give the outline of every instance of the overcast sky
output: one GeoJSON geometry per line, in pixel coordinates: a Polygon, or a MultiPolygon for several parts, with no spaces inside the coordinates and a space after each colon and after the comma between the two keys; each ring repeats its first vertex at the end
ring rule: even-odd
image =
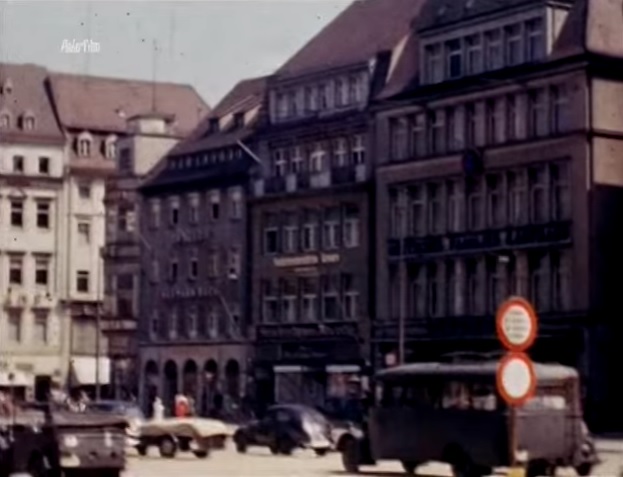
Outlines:
{"type": "Polygon", "coordinates": [[[239,79],[270,74],[349,4],[351,0],[210,0],[188,1],[105,1],[94,2],[42,0],[36,1],[14,0],[0,0],[0,62],[35,63],[60,71],[151,80],[155,73],[156,80],[191,83],[212,107],[239,79]],[[63,40],[89,40],[99,43],[100,52],[75,54],[61,52],[63,40]],[[154,39],[158,52],[154,63],[154,39]]]}

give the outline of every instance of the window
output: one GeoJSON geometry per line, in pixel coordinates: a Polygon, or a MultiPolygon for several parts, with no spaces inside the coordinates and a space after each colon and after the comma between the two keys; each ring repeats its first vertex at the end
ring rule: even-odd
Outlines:
{"type": "Polygon", "coordinates": [[[428,312],[429,316],[434,317],[440,316],[442,311],[442,307],[441,284],[439,278],[438,265],[433,263],[427,266],[427,298],[428,312]]]}
{"type": "Polygon", "coordinates": [[[18,156],[13,156],[13,172],[18,173],[24,173],[25,169],[24,164],[24,157],[22,156],[16,155],[18,156]]]}
{"type": "Polygon", "coordinates": [[[49,175],[50,173],[50,159],[47,157],[39,157],[38,162],[38,170],[40,174],[45,175],[49,175]]]}
{"type": "Polygon", "coordinates": [[[170,261],[169,268],[169,277],[170,281],[174,282],[177,280],[178,274],[178,262],[175,258],[170,261]]]}
{"type": "Polygon", "coordinates": [[[150,322],[150,334],[152,337],[156,337],[159,335],[160,331],[160,317],[158,313],[158,311],[153,311],[150,322]]]}
{"type": "Polygon", "coordinates": [[[298,251],[298,226],[296,214],[287,214],[285,225],[283,229],[283,248],[285,253],[294,253],[298,251]]]}
{"type": "Polygon", "coordinates": [[[318,110],[318,98],[317,89],[310,87],[305,87],[305,104],[306,112],[314,112],[318,110]]]}
{"type": "Polygon", "coordinates": [[[349,97],[351,103],[355,104],[359,103],[363,101],[362,87],[362,83],[359,77],[355,76],[351,76],[349,79],[349,97]]]}
{"type": "Polygon", "coordinates": [[[408,124],[405,118],[392,119],[390,123],[391,145],[391,160],[402,160],[408,158],[408,124]]]}
{"type": "Polygon", "coordinates": [[[308,322],[312,322],[318,320],[318,309],[317,305],[318,297],[317,281],[312,278],[303,278],[300,282],[302,301],[302,319],[308,322]]]}
{"type": "Polygon", "coordinates": [[[35,281],[36,285],[43,286],[47,286],[49,283],[49,272],[50,262],[48,258],[43,257],[35,258],[35,281]]]}
{"type": "Polygon", "coordinates": [[[447,74],[449,78],[457,78],[463,75],[463,52],[461,42],[460,40],[453,40],[446,43],[446,48],[447,62],[446,64],[447,74]]]}
{"type": "Polygon", "coordinates": [[[228,278],[234,280],[239,278],[240,272],[240,251],[238,247],[232,247],[229,251],[229,263],[228,278]]]}
{"type": "Polygon", "coordinates": [[[504,139],[502,133],[502,123],[500,113],[499,102],[493,99],[487,100],[485,108],[486,120],[486,140],[487,144],[501,143],[504,139]]]}
{"type": "Polygon", "coordinates": [[[414,270],[410,272],[411,277],[410,280],[411,285],[410,302],[410,309],[412,314],[417,317],[425,317],[427,314],[427,305],[426,270],[424,266],[417,266],[414,270]]]}
{"type": "Polygon", "coordinates": [[[180,323],[179,317],[177,309],[172,309],[171,312],[169,324],[169,337],[172,339],[176,338],[178,334],[179,323],[180,323]]]}
{"type": "Polygon", "coordinates": [[[150,226],[155,229],[159,228],[160,224],[160,216],[161,212],[160,203],[158,200],[152,200],[150,204],[150,226]]]}
{"type": "Polygon", "coordinates": [[[482,229],[484,225],[483,190],[483,182],[480,178],[472,180],[469,180],[467,184],[467,196],[468,218],[468,226],[470,230],[478,230],[482,229]]]}
{"type": "Polygon", "coordinates": [[[220,194],[217,190],[211,193],[210,206],[210,212],[212,220],[219,220],[220,216],[220,194]]]}
{"type": "Polygon", "coordinates": [[[439,82],[443,80],[443,68],[441,54],[441,45],[431,45],[426,47],[425,55],[426,59],[426,63],[427,77],[429,83],[435,83],[439,82]]]}
{"type": "Polygon", "coordinates": [[[501,30],[493,30],[485,34],[486,50],[486,65],[488,70],[492,70],[500,68],[503,66],[502,51],[502,45],[501,30]]]}
{"type": "Polygon", "coordinates": [[[566,86],[562,85],[552,87],[551,92],[551,129],[553,133],[558,133],[567,131],[569,128],[570,111],[569,110],[569,100],[566,86]]]}
{"type": "Polygon", "coordinates": [[[549,219],[548,214],[548,207],[549,203],[547,195],[547,168],[544,166],[539,166],[530,169],[529,174],[530,196],[530,209],[531,211],[530,218],[533,223],[541,223],[545,222],[549,219]]]}
{"type": "Polygon", "coordinates": [[[318,92],[318,102],[320,110],[325,110],[329,108],[328,87],[327,83],[323,83],[319,85],[318,92]]]}
{"type": "Polygon", "coordinates": [[[390,224],[390,230],[391,238],[402,238],[406,233],[404,195],[404,190],[390,190],[390,203],[391,210],[389,218],[390,224]]]}
{"type": "Polygon", "coordinates": [[[570,253],[566,250],[562,250],[552,254],[551,259],[552,285],[552,304],[555,310],[560,310],[562,311],[571,309],[571,258],[570,253]]]}
{"type": "Polygon", "coordinates": [[[547,134],[548,125],[546,107],[546,94],[545,90],[539,90],[533,91],[529,94],[529,100],[528,109],[529,115],[528,119],[529,129],[529,133],[531,137],[541,137],[547,134]]]}
{"type": "Polygon", "coordinates": [[[268,227],[270,228],[265,228],[264,233],[264,249],[266,254],[274,254],[278,253],[279,242],[278,233],[278,228],[274,227],[268,227]]]}
{"type": "Polygon", "coordinates": [[[517,99],[515,95],[508,95],[506,98],[506,134],[509,141],[516,140],[518,137],[517,131],[518,121],[518,116],[517,99]]]}
{"type": "Polygon", "coordinates": [[[466,272],[467,294],[467,306],[468,314],[477,316],[482,314],[482,299],[484,291],[480,273],[479,272],[479,264],[477,260],[467,260],[465,266],[466,272]]]}
{"type": "Polygon", "coordinates": [[[19,310],[11,310],[8,314],[8,338],[10,342],[18,343],[22,341],[22,312],[19,310]]]}
{"type": "Polygon", "coordinates": [[[91,139],[84,137],[82,137],[78,139],[78,152],[79,156],[84,157],[89,157],[91,154],[91,139]]]}
{"type": "Polygon", "coordinates": [[[446,134],[447,150],[451,152],[459,150],[459,141],[457,137],[456,122],[456,111],[454,107],[450,107],[445,110],[446,120],[446,134]]]}
{"type": "Polygon", "coordinates": [[[467,38],[467,74],[479,74],[482,70],[482,50],[481,35],[473,35],[467,38]]]}
{"type": "Polygon", "coordinates": [[[545,55],[544,33],[543,22],[541,18],[537,18],[526,22],[526,61],[536,61],[542,59],[545,55]]]}
{"type": "Polygon", "coordinates": [[[486,178],[487,184],[487,217],[488,227],[497,228],[504,225],[504,217],[505,213],[502,186],[503,188],[502,177],[495,175],[491,175],[486,178]]]}
{"type": "Polygon", "coordinates": [[[342,293],[343,297],[342,302],[342,308],[343,318],[346,320],[358,320],[358,308],[359,294],[356,288],[355,279],[352,274],[342,274],[342,293]]]}
{"type": "Polygon", "coordinates": [[[113,136],[109,136],[105,141],[105,149],[104,154],[105,152],[105,157],[109,159],[113,159],[116,157],[117,149],[116,138],[113,136]]]}
{"type": "Polygon", "coordinates": [[[324,320],[329,321],[333,321],[339,319],[340,315],[339,310],[339,289],[334,276],[326,276],[322,278],[323,295],[322,298],[322,315],[324,320]]]}
{"type": "Polygon", "coordinates": [[[78,187],[79,197],[82,199],[87,199],[91,198],[91,186],[88,184],[80,184],[78,187]]]}
{"type": "Polygon", "coordinates": [[[332,250],[339,247],[339,228],[340,222],[339,209],[332,209],[327,212],[323,224],[323,248],[326,250],[332,250]]]}
{"type": "Polygon", "coordinates": [[[529,256],[530,290],[530,298],[537,311],[549,311],[550,303],[550,287],[549,272],[547,260],[547,255],[541,252],[534,252],[529,256]]]}
{"type": "Polygon", "coordinates": [[[77,274],[76,288],[78,292],[83,293],[88,293],[90,288],[89,277],[89,271],[78,271],[77,274]]]}
{"type": "Polygon", "coordinates": [[[434,154],[440,154],[445,152],[445,143],[444,114],[444,110],[438,110],[430,113],[429,120],[431,135],[431,139],[430,143],[432,148],[431,152],[434,154]]]}
{"type": "Polygon", "coordinates": [[[348,153],[347,140],[343,138],[340,138],[335,141],[335,145],[333,153],[333,158],[335,167],[343,167],[348,165],[348,153]]]}
{"type": "Polygon", "coordinates": [[[189,264],[189,278],[192,280],[196,280],[199,274],[198,263],[198,250],[194,249],[190,251],[189,264]]]}
{"type": "Polygon", "coordinates": [[[279,119],[283,119],[287,118],[288,114],[288,104],[287,99],[285,95],[280,93],[281,94],[277,94],[276,98],[277,108],[277,118],[279,119]]]}
{"type": "Polygon", "coordinates": [[[508,205],[509,209],[508,213],[508,217],[511,224],[516,226],[525,224],[527,216],[527,195],[526,176],[525,171],[514,171],[509,173],[507,178],[508,196],[508,205]]]}
{"type": "Polygon", "coordinates": [[[293,118],[298,116],[298,106],[297,95],[295,91],[288,93],[287,99],[288,115],[288,116],[293,118]]]}
{"type": "Polygon", "coordinates": [[[452,180],[447,183],[447,192],[448,196],[447,201],[447,220],[449,232],[459,232],[461,229],[462,205],[462,198],[460,182],[457,180],[452,180]]]}
{"type": "Polygon", "coordinates": [[[8,129],[10,126],[11,121],[10,120],[10,115],[5,113],[4,113],[0,115],[0,128],[4,129],[8,129]]]}
{"type": "Polygon", "coordinates": [[[364,136],[360,134],[353,136],[351,153],[352,155],[352,163],[356,165],[363,164],[365,163],[366,151],[365,145],[364,136]]]}
{"type": "Polygon", "coordinates": [[[36,203],[37,215],[37,227],[41,229],[50,229],[50,201],[40,201],[36,203]]]}
{"type": "Polygon", "coordinates": [[[78,232],[79,242],[82,245],[86,245],[90,243],[90,224],[87,222],[78,222],[77,227],[78,232]]]}
{"type": "Polygon", "coordinates": [[[219,254],[217,250],[212,250],[208,257],[208,273],[210,277],[214,277],[218,276],[220,267],[219,266],[219,254]]]}
{"type": "Polygon", "coordinates": [[[465,119],[466,121],[465,136],[466,145],[469,147],[473,147],[476,142],[476,138],[477,118],[475,105],[471,103],[465,106],[465,119]]]}
{"type": "Polygon", "coordinates": [[[505,28],[505,47],[506,65],[511,66],[518,65],[522,60],[522,46],[521,29],[520,25],[513,25],[505,28]]]}
{"type": "Polygon", "coordinates": [[[428,184],[428,229],[431,234],[437,235],[442,233],[444,228],[444,218],[442,206],[441,187],[439,184],[428,184]]]}
{"type": "Polygon", "coordinates": [[[9,260],[9,283],[12,285],[23,285],[23,256],[11,256],[9,260]]]}
{"type": "Polygon", "coordinates": [[[297,293],[296,286],[295,282],[283,281],[282,284],[282,317],[284,321],[288,323],[292,323],[296,321],[297,315],[297,293]]]}
{"type": "Polygon", "coordinates": [[[287,162],[285,150],[280,148],[273,151],[272,160],[273,158],[273,177],[281,177],[285,176],[286,172],[287,162]]]}
{"type": "Polygon", "coordinates": [[[198,311],[196,306],[190,306],[187,313],[187,321],[186,325],[187,334],[189,338],[193,338],[197,336],[197,331],[198,311]]]}
{"type": "Polygon", "coordinates": [[[455,261],[448,261],[445,266],[446,276],[446,292],[445,299],[446,297],[447,315],[450,316],[456,316],[461,314],[461,311],[458,305],[459,305],[460,300],[458,296],[459,292],[457,285],[458,285],[457,278],[457,269],[455,261]]]}
{"type": "Polygon", "coordinates": [[[232,191],[230,194],[230,218],[234,220],[242,219],[243,211],[242,193],[239,191],[232,191]]]}
{"type": "Polygon", "coordinates": [[[291,156],[291,174],[298,174],[304,172],[305,168],[305,157],[304,159],[302,148],[297,146],[292,149],[291,156]]]}
{"type": "Polygon", "coordinates": [[[336,104],[339,108],[347,105],[349,100],[348,93],[348,84],[345,80],[340,78],[336,80],[336,104]]]}
{"type": "Polygon", "coordinates": [[[359,238],[360,234],[359,227],[360,227],[359,210],[357,206],[346,206],[344,212],[343,235],[343,245],[347,248],[353,248],[359,246],[359,238]]]}
{"type": "Polygon", "coordinates": [[[565,220],[571,218],[571,200],[569,178],[569,163],[559,163],[557,164],[553,164],[550,170],[552,187],[551,191],[552,197],[552,216],[553,220],[565,220]]]}
{"type": "Polygon", "coordinates": [[[23,126],[24,130],[33,130],[35,125],[35,119],[32,115],[27,115],[22,118],[23,126]]]}
{"type": "Polygon", "coordinates": [[[151,279],[152,283],[158,283],[160,279],[160,266],[159,261],[155,258],[154,258],[151,263],[151,279]]]}
{"type": "Polygon", "coordinates": [[[426,116],[422,113],[415,115],[413,119],[412,144],[413,152],[415,157],[422,157],[426,156],[427,152],[426,118],[426,116]]]}
{"type": "Polygon", "coordinates": [[[23,227],[24,223],[23,217],[24,209],[24,202],[21,200],[10,200],[11,210],[11,225],[14,227],[23,227]]]}
{"type": "Polygon", "coordinates": [[[427,233],[426,227],[427,223],[426,218],[426,205],[425,188],[422,186],[415,186],[410,189],[411,209],[411,234],[416,237],[423,236],[427,233]]]}
{"type": "Polygon", "coordinates": [[[309,157],[310,164],[309,168],[310,172],[314,173],[318,173],[325,170],[326,164],[326,159],[327,153],[322,143],[316,143],[309,157]]]}
{"type": "Polygon", "coordinates": [[[189,223],[195,225],[199,223],[199,195],[192,195],[188,198],[189,206],[189,214],[188,219],[189,223]]]}
{"type": "Polygon", "coordinates": [[[501,268],[503,265],[500,261],[499,257],[495,256],[487,260],[486,266],[487,268],[487,285],[488,289],[487,296],[488,297],[487,310],[490,314],[495,314],[498,308],[507,297],[509,293],[508,292],[501,268]]]}
{"type": "Polygon", "coordinates": [[[170,221],[170,225],[174,226],[178,224],[179,222],[179,204],[177,200],[172,200],[169,205],[170,221]]]}
{"type": "Polygon", "coordinates": [[[206,323],[207,333],[209,338],[214,339],[218,338],[219,334],[219,321],[217,312],[214,310],[210,310],[207,315],[207,325],[206,323]]]}
{"type": "Polygon", "coordinates": [[[318,219],[317,215],[313,212],[308,211],[305,215],[305,218],[302,231],[302,247],[303,251],[312,251],[316,250],[318,245],[317,240],[318,219]]]}
{"type": "Polygon", "coordinates": [[[279,321],[279,307],[277,295],[277,291],[274,286],[270,281],[264,281],[262,288],[263,312],[263,321],[266,323],[274,323],[279,321]]]}
{"type": "Polygon", "coordinates": [[[48,344],[48,314],[44,312],[36,312],[34,317],[33,336],[34,342],[38,344],[48,344]]]}

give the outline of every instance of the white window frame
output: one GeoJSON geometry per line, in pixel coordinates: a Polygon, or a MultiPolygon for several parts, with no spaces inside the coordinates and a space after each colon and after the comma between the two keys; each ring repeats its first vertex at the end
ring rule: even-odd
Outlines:
{"type": "Polygon", "coordinates": [[[409,211],[409,230],[412,235],[416,237],[421,237],[426,235],[428,231],[427,210],[427,201],[425,185],[423,184],[419,184],[412,189],[409,195],[410,208],[409,211]]]}
{"type": "Polygon", "coordinates": [[[178,335],[179,323],[179,319],[180,319],[178,310],[175,308],[173,308],[170,313],[170,320],[168,334],[170,339],[175,339],[178,335]]]}
{"type": "Polygon", "coordinates": [[[91,240],[91,231],[90,222],[86,220],[79,220],[77,226],[77,234],[82,245],[86,245],[90,244],[91,240]]]}
{"type": "Polygon", "coordinates": [[[309,252],[317,250],[318,246],[318,225],[317,221],[310,221],[304,223],[302,228],[301,247],[304,252],[309,252]],[[306,243],[307,239],[309,239],[309,243],[306,243]]]}
{"type": "Polygon", "coordinates": [[[210,309],[206,316],[207,320],[206,329],[207,336],[211,339],[215,339],[219,337],[219,315],[214,309],[210,309]]]}
{"type": "Polygon", "coordinates": [[[326,167],[327,152],[323,144],[317,141],[314,145],[309,157],[310,166],[309,169],[311,173],[319,173],[324,171],[326,167]]]}
{"type": "Polygon", "coordinates": [[[467,37],[465,42],[466,46],[466,73],[472,75],[481,73],[483,69],[483,38],[481,34],[475,34],[467,37]]]}
{"type": "Polygon", "coordinates": [[[431,45],[427,45],[425,49],[426,73],[426,77],[429,83],[437,83],[443,81],[443,71],[442,48],[442,44],[433,44],[431,45]]]}
{"type": "Polygon", "coordinates": [[[526,49],[525,57],[527,61],[537,61],[542,59],[545,55],[545,26],[542,17],[538,17],[528,20],[525,24],[526,40],[525,51],[526,49]],[[532,28],[536,25],[539,28],[532,28]],[[536,51],[533,50],[536,45],[536,51]]]}
{"type": "Polygon", "coordinates": [[[50,274],[51,262],[50,257],[44,256],[35,256],[35,287],[47,289],[50,285],[50,280],[51,276],[50,274]],[[37,275],[39,271],[44,271],[46,275],[45,283],[39,283],[37,279],[37,275]]]}
{"type": "Polygon", "coordinates": [[[303,293],[301,303],[301,317],[304,322],[313,322],[317,321],[318,311],[318,293],[303,293]]]}
{"type": "Polygon", "coordinates": [[[7,338],[10,342],[15,343],[21,343],[24,337],[23,334],[23,314],[22,310],[17,309],[13,309],[8,311],[7,316],[7,338]],[[15,330],[15,333],[12,331],[15,330]]]}
{"type": "Polygon", "coordinates": [[[494,70],[504,67],[503,33],[501,29],[493,29],[495,30],[490,30],[485,33],[485,58],[486,70],[494,70]],[[496,53],[495,57],[492,53],[496,53]]]}
{"type": "Polygon", "coordinates": [[[11,227],[16,228],[22,228],[25,226],[24,215],[24,208],[25,204],[24,200],[20,199],[10,199],[10,221],[11,227]],[[18,218],[20,220],[14,220],[18,218]]]}
{"type": "Polygon", "coordinates": [[[339,219],[331,218],[323,220],[323,248],[326,250],[336,250],[339,246],[339,219]]]}
{"type": "Polygon", "coordinates": [[[33,341],[37,344],[46,346],[49,342],[49,320],[50,316],[48,312],[42,310],[34,311],[33,318],[33,341]],[[42,329],[42,336],[38,336],[38,330],[41,331],[42,329]]]}
{"type": "Polygon", "coordinates": [[[445,46],[446,66],[445,64],[446,76],[449,79],[454,79],[462,77],[465,73],[464,51],[462,39],[453,39],[445,42],[445,46]],[[453,60],[458,58],[459,70],[458,74],[452,75],[452,68],[453,60]]]}
{"type": "Polygon", "coordinates": [[[9,255],[9,285],[12,286],[14,285],[21,286],[24,284],[24,255],[9,255]],[[14,281],[11,276],[11,271],[18,271],[20,279],[14,281]]]}
{"type": "Polygon", "coordinates": [[[333,150],[335,165],[337,167],[344,167],[348,165],[348,153],[347,140],[344,138],[338,138],[335,142],[334,152],[333,150]]]}
{"type": "Polygon", "coordinates": [[[345,217],[343,225],[343,244],[344,248],[357,248],[360,244],[360,219],[353,217],[345,217]]]}
{"type": "Polygon", "coordinates": [[[298,146],[292,147],[291,158],[291,173],[295,174],[299,174],[304,172],[304,166],[305,158],[303,152],[302,147],[298,146]]]}
{"type": "Polygon", "coordinates": [[[364,134],[357,134],[353,136],[352,143],[351,153],[352,157],[352,162],[354,165],[365,164],[366,148],[364,134]]]}
{"type": "Polygon", "coordinates": [[[505,64],[508,66],[515,66],[521,64],[524,58],[522,33],[523,25],[521,24],[513,24],[505,27],[504,30],[504,48],[505,64]],[[515,49],[518,56],[512,62],[511,54],[515,49]]]}
{"type": "Polygon", "coordinates": [[[158,310],[153,310],[152,313],[150,321],[150,335],[152,339],[158,337],[160,333],[160,319],[158,310]]]}

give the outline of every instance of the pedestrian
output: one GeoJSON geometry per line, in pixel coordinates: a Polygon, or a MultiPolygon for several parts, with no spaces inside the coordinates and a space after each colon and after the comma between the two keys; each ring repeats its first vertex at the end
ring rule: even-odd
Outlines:
{"type": "Polygon", "coordinates": [[[164,406],[160,397],[156,396],[153,402],[152,409],[153,415],[153,419],[156,420],[160,420],[164,419],[164,406]]]}

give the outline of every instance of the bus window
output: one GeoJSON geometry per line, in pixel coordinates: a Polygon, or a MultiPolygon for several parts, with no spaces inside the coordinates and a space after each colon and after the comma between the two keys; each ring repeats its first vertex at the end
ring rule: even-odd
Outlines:
{"type": "Polygon", "coordinates": [[[525,409],[538,410],[559,410],[561,411],[569,409],[569,403],[566,397],[565,389],[549,387],[547,388],[538,388],[534,397],[527,401],[524,407],[525,409]]]}

